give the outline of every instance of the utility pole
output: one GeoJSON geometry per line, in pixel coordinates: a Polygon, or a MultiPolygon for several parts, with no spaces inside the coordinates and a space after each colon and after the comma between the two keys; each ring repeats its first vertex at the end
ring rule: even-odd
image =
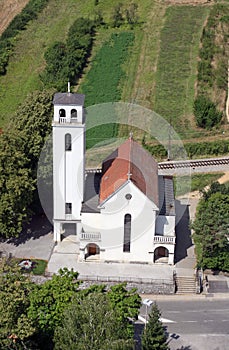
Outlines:
{"type": "Polygon", "coordinates": [[[229,60],[228,63],[228,80],[227,78],[228,82],[228,90],[227,95],[226,108],[226,112],[227,122],[229,122],[229,60]]]}
{"type": "Polygon", "coordinates": [[[171,115],[169,121],[168,136],[168,144],[167,157],[168,162],[171,158],[171,115]]]}

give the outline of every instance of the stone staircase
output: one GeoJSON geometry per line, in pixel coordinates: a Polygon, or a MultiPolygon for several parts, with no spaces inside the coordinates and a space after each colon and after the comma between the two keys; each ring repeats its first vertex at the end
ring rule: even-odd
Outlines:
{"type": "Polygon", "coordinates": [[[176,294],[180,295],[183,294],[196,294],[196,279],[194,275],[192,276],[175,276],[176,290],[176,294]]]}

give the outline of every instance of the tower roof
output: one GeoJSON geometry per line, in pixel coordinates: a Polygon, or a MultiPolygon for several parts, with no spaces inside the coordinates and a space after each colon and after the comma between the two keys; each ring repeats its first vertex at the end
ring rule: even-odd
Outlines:
{"type": "Polygon", "coordinates": [[[100,188],[100,204],[122,186],[126,182],[129,180],[133,183],[152,201],[158,206],[158,167],[157,163],[151,155],[146,151],[136,142],[131,138],[130,138],[121,145],[109,156],[104,161],[102,167],[102,176],[100,188]]]}
{"type": "Polygon", "coordinates": [[[72,93],[66,92],[68,93],[55,93],[54,95],[53,104],[56,105],[68,105],[83,106],[84,104],[85,96],[84,94],[80,94],[72,93]]]}

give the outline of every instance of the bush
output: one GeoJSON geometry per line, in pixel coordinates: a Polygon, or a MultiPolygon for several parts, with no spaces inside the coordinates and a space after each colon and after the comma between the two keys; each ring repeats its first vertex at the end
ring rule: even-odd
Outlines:
{"type": "Polygon", "coordinates": [[[214,126],[220,123],[220,122],[222,118],[222,112],[217,111],[216,105],[203,95],[200,95],[195,99],[194,104],[194,114],[196,118],[196,122],[199,127],[210,129],[214,126]]]}

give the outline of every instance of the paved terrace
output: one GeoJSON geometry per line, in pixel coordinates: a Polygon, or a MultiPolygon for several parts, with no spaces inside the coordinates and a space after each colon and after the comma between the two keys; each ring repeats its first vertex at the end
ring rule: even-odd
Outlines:
{"type": "Polygon", "coordinates": [[[127,263],[119,263],[99,262],[96,258],[90,261],[84,262],[78,262],[78,247],[79,243],[77,240],[76,236],[68,236],[54,248],[53,253],[48,264],[48,273],[57,273],[60,268],[64,266],[70,269],[73,268],[74,270],[79,272],[79,278],[84,280],[103,281],[114,281],[121,282],[125,280],[132,282],[144,282],[148,283],[158,280],[168,282],[173,281],[173,267],[161,264],[155,265],[127,263]]]}

